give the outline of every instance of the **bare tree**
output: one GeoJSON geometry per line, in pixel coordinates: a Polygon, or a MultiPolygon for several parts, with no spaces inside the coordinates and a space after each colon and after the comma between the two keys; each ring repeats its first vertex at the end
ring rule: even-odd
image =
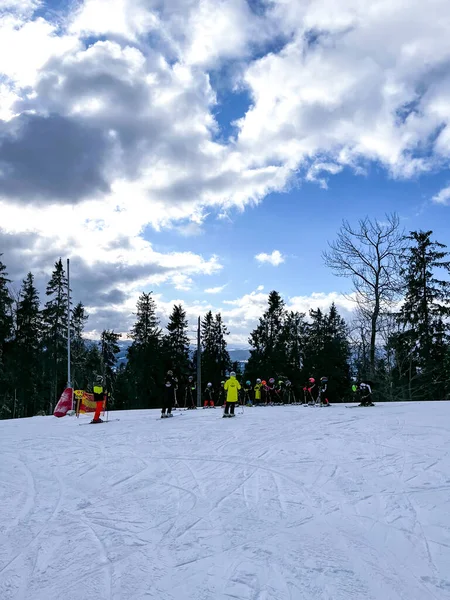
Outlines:
{"type": "Polygon", "coordinates": [[[376,343],[379,318],[383,311],[389,308],[397,300],[400,289],[399,262],[403,234],[400,230],[399,217],[395,214],[389,214],[384,222],[373,221],[367,217],[359,221],[357,227],[353,227],[345,219],[338,233],[337,240],[329,244],[330,250],[323,254],[325,264],[332,269],[335,275],[351,279],[355,294],[354,298],[358,305],[358,311],[367,321],[370,325],[370,342],[369,363],[372,376],[375,370],[376,343]]]}

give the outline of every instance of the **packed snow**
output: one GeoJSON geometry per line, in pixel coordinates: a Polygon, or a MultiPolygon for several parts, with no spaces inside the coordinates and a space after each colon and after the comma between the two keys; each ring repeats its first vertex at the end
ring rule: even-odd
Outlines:
{"type": "Polygon", "coordinates": [[[380,404],[373,408],[346,409],[342,404],[323,409],[299,406],[247,408],[234,419],[222,419],[221,409],[179,412],[173,419],[160,420],[158,411],[129,411],[109,415],[120,420],[104,424],[82,426],[90,417],[44,417],[0,422],[0,599],[5,600],[274,600],[446,600],[450,599],[450,402],[380,404]]]}

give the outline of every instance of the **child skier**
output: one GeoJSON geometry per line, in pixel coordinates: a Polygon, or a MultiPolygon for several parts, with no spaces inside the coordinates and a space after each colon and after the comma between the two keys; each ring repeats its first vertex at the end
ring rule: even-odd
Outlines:
{"type": "Polygon", "coordinates": [[[285,385],[285,403],[288,404],[297,404],[297,402],[292,388],[292,384],[290,380],[286,380],[285,385]]]}
{"type": "Polygon", "coordinates": [[[275,379],[270,377],[269,382],[266,386],[267,392],[267,399],[266,404],[270,404],[272,406],[274,405],[275,399],[275,379]]]}
{"type": "Polygon", "coordinates": [[[274,388],[275,396],[275,400],[277,404],[285,404],[285,393],[284,384],[283,380],[279,380],[275,385],[274,388]]]}
{"type": "Polygon", "coordinates": [[[196,394],[196,384],[194,380],[193,376],[189,376],[185,391],[185,397],[184,408],[191,409],[197,409],[195,400],[196,394]]]}
{"type": "Polygon", "coordinates": [[[250,382],[249,380],[245,382],[244,387],[244,393],[243,404],[247,405],[248,406],[252,406],[251,393],[252,392],[251,381],[250,382]]]}
{"type": "Polygon", "coordinates": [[[100,375],[98,375],[95,382],[93,386],[93,392],[94,400],[96,403],[96,408],[93,420],[90,422],[93,424],[97,423],[101,423],[104,421],[99,417],[104,407],[105,391],[103,385],[103,377],[100,375]]]}
{"type": "Polygon", "coordinates": [[[319,394],[320,404],[323,406],[330,406],[329,401],[327,395],[327,388],[328,378],[323,376],[320,380],[320,385],[319,394]]]}
{"type": "Polygon", "coordinates": [[[205,389],[204,393],[205,397],[203,409],[204,408],[210,407],[215,408],[214,399],[213,401],[214,394],[214,390],[212,384],[213,383],[208,383],[206,388],[205,389]]]}
{"type": "Polygon", "coordinates": [[[254,398],[255,402],[255,406],[259,406],[261,402],[261,392],[262,386],[261,379],[258,378],[256,381],[256,384],[254,388],[254,394],[255,392],[254,398]]]}
{"type": "Polygon", "coordinates": [[[311,378],[308,379],[308,384],[306,390],[306,397],[308,400],[308,405],[313,406],[317,403],[319,396],[319,389],[315,382],[315,379],[311,377],[311,378]]]}
{"type": "Polygon", "coordinates": [[[226,395],[224,389],[225,381],[221,381],[220,386],[218,400],[218,405],[220,406],[224,406],[226,401],[225,399],[226,395]]]}
{"type": "Polygon", "coordinates": [[[237,381],[235,372],[230,372],[230,378],[226,382],[224,388],[226,395],[226,400],[225,409],[224,413],[223,418],[228,417],[234,417],[235,406],[238,401],[238,394],[241,387],[240,383],[237,381]]]}
{"type": "Polygon", "coordinates": [[[161,418],[173,417],[172,412],[172,408],[174,403],[175,397],[175,392],[177,385],[177,379],[173,375],[173,371],[169,370],[166,376],[164,381],[164,385],[163,404],[161,414],[161,418]]]}
{"type": "Polygon", "coordinates": [[[362,382],[359,386],[360,395],[361,403],[358,405],[364,407],[371,406],[375,406],[372,401],[372,391],[371,387],[369,383],[364,383],[362,382]]]}

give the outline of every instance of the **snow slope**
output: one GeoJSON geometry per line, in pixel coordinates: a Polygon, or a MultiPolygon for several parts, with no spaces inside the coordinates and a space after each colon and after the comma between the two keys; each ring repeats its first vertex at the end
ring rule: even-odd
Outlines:
{"type": "Polygon", "coordinates": [[[383,405],[367,409],[283,407],[251,408],[233,420],[221,419],[221,409],[190,411],[165,421],[157,420],[158,411],[133,411],[116,414],[121,421],[95,426],[78,426],[89,419],[43,417],[0,422],[0,600],[9,600],[248,600],[448,600],[450,596],[450,402],[383,405]]]}

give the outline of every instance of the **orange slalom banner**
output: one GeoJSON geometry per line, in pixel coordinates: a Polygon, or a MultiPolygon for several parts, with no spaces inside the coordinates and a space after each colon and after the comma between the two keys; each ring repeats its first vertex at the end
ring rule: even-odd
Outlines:
{"type": "MultiPolygon", "coordinates": [[[[76,401],[76,415],[89,413],[91,412],[95,412],[96,406],[96,402],[94,399],[94,395],[83,390],[75,390],[74,394],[76,401]]],[[[104,396],[103,407],[103,412],[105,412],[106,404],[106,396],[104,396]]]]}

